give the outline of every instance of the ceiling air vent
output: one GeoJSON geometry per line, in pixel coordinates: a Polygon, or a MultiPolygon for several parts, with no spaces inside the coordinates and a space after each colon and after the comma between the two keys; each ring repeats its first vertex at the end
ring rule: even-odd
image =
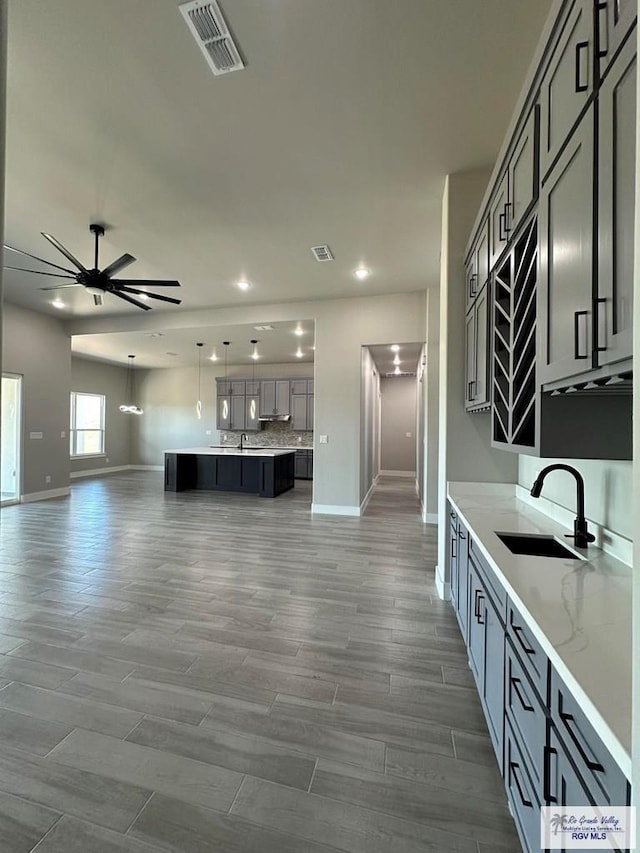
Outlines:
{"type": "Polygon", "coordinates": [[[318,246],[311,247],[311,250],[315,258],[318,262],[325,262],[334,260],[334,257],[328,245],[320,245],[318,246]]]}
{"type": "Polygon", "coordinates": [[[196,40],[211,69],[216,76],[229,73],[244,68],[245,64],[224,20],[220,9],[216,0],[192,0],[179,6],[180,10],[192,34],[196,40]]]}

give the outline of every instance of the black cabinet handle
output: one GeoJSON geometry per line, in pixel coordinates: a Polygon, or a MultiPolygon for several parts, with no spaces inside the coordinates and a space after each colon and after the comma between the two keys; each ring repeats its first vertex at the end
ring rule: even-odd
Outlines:
{"type": "Polygon", "coordinates": [[[557,803],[557,797],[552,796],[550,782],[551,781],[550,764],[552,755],[557,755],[557,751],[553,748],[546,745],[544,746],[543,761],[543,798],[546,804],[553,803],[557,803]]]}
{"type": "Polygon", "coordinates": [[[608,42],[608,30],[607,7],[607,2],[601,2],[596,5],[598,18],[597,30],[598,36],[598,57],[606,57],[609,51],[608,42]]]}
{"type": "Polygon", "coordinates": [[[469,296],[474,297],[477,292],[475,285],[478,279],[478,275],[479,274],[475,273],[470,276],[469,283],[469,296]]]}
{"type": "Polygon", "coordinates": [[[528,655],[532,655],[536,653],[534,649],[529,647],[524,638],[524,633],[523,628],[519,626],[512,623],[512,628],[515,636],[524,652],[528,655]]]}
{"type": "Polygon", "coordinates": [[[452,536],[451,541],[451,557],[453,560],[457,559],[457,555],[454,550],[454,546],[456,543],[456,538],[452,536]]]}
{"type": "Polygon", "coordinates": [[[505,232],[507,236],[507,240],[510,232],[512,230],[509,224],[509,211],[512,206],[511,202],[506,202],[504,206],[504,226],[505,232]]]}
{"type": "Polygon", "coordinates": [[[511,677],[510,680],[513,687],[514,692],[517,696],[520,702],[523,709],[529,712],[534,712],[534,707],[528,704],[522,693],[520,688],[521,680],[517,678],[511,677]]]}
{"type": "Polygon", "coordinates": [[[591,759],[584,748],[577,734],[574,730],[575,719],[571,713],[562,711],[562,694],[559,694],[559,715],[564,724],[566,729],[583,761],[590,770],[600,772],[604,772],[604,767],[598,762],[591,759]]]}
{"type": "Polygon", "coordinates": [[[474,610],[476,618],[478,624],[482,625],[485,624],[481,614],[481,606],[484,599],[483,593],[481,589],[475,589],[475,605],[474,610]]]}
{"type": "Polygon", "coordinates": [[[466,539],[466,535],[461,531],[459,531],[458,535],[460,539],[466,539]]]}
{"type": "Polygon", "coordinates": [[[582,84],[581,65],[582,56],[585,49],[588,51],[589,45],[589,41],[585,41],[576,43],[575,52],[575,89],[576,93],[588,91],[588,79],[586,83],[582,84]]]}
{"type": "Polygon", "coordinates": [[[525,807],[532,808],[532,802],[525,797],[523,790],[517,776],[516,770],[520,766],[514,762],[510,762],[510,771],[516,786],[521,802],[525,807]]]}
{"type": "Polygon", "coordinates": [[[595,327],[594,325],[596,341],[595,342],[595,352],[605,352],[607,349],[607,345],[601,346],[600,343],[606,341],[606,325],[601,331],[600,323],[601,319],[606,316],[605,312],[600,310],[601,305],[606,305],[607,299],[603,297],[599,297],[594,300],[595,304],[595,327]]]}
{"type": "Polygon", "coordinates": [[[504,242],[507,240],[507,236],[504,230],[505,226],[506,214],[504,210],[499,215],[499,242],[504,242]]]}
{"type": "Polygon", "coordinates": [[[588,358],[588,353],[580,354],[580,317],[584,316],[586,318],[589,312],[585,310],[574,312],[574,359],[579,360],[588,358]]]}
{"type": "Polygon", "coordinates": [[[473,380],[468,382],[468,395],[467,400],[468,402],[472,402],[475,398],[474,387],[476,383],[473,380]]]}

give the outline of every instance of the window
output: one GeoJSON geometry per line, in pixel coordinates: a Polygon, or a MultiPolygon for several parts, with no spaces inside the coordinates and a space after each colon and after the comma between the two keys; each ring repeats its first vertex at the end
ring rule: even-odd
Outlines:
{"type": "Polygon", "coordinates": [[[100,455],[104,453],[105,401],[104,395],[71,392],[70,404],[70,456],[100,455]]]}

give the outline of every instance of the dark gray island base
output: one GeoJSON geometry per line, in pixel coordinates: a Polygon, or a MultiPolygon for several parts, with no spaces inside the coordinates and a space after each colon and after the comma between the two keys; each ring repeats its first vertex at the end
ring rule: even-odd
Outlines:
{"type": "Polygon", "coordinates": [[[206,448],[165,451],[165,491],[204,490],[221,490],[256,494],[262,497],[275,497],[294,487],[295,479],[295,451],[218,450],[206,448]]]}

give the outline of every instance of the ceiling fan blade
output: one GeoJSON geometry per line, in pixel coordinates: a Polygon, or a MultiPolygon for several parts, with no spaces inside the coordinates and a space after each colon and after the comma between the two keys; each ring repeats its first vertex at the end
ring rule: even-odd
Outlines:
{"type": "Polygon", "coordinates": [[[126,253],[113,262],[102,271],[102,274],[110,278],[117,272],[132,263],[136,261],[135,257],[128,253],[126,253]]]}
{"type": "Polygon", "coordinates": [[[96,306],[102,306],[103,304],[103,298],[101,294],[93,294],[94,304],[96,306]]]}
{"type": "Polygon", "coordinates": [[[56,248],[75,266],[82,272],[87,272],[87,269],[54,237],[44,232],[41,232],[42,236],[46,239],[56,248]]]}
{"type": "Polygon", "coordinates": [[[151,310],[151,306],[148,306],[141,302],[127,295],[118,289],[111,291],[113,295],[118,297],[146,311],[151,310]]]}
{"type": "Polygon", "coordinates": [[[4,247],[6,249],[26,256],[48,265],[52,267],[63,271],[70,274],[75,275],[74,271],[62,267],[47,260],[43,259],[24,251],[5,244],[4,247]]]}
{"type": "Polygon", "coordinates": [[[45,287],[40,288],[40,290],[45,291],[49,291],[61,289],[79,287],[83,287],[83,285],[78,283],[68,284],[60,285],[45,287]]]}
{"type": "Polygon", "coordinates": [[[5,265],[4,268],[7,269],[29,273],[48,276],[60,278],[70,279],[74,279],[77,277],[74,275],[62,275],[58,273],[52,273],[41,271],[27,269],[15,267],[13,266],[5,265]]]}
{"type": "Polygon", "coordinates": [[[174,304],[181,304],[183,300],[152,293],[134,288],[124,287],[120,287],[117,292],[121,292],[124,291],[128,293],[133,293],[148,296],[146,297],[174,304]]]}
{"type": "Polygon", "coordinates": [[[136,287],[137,286],[149,287],[176,286],[181,286],[179,281],[173,280],[130,280],[118,279],[116,280],[112,280],[114,284],[136,287]]]}

